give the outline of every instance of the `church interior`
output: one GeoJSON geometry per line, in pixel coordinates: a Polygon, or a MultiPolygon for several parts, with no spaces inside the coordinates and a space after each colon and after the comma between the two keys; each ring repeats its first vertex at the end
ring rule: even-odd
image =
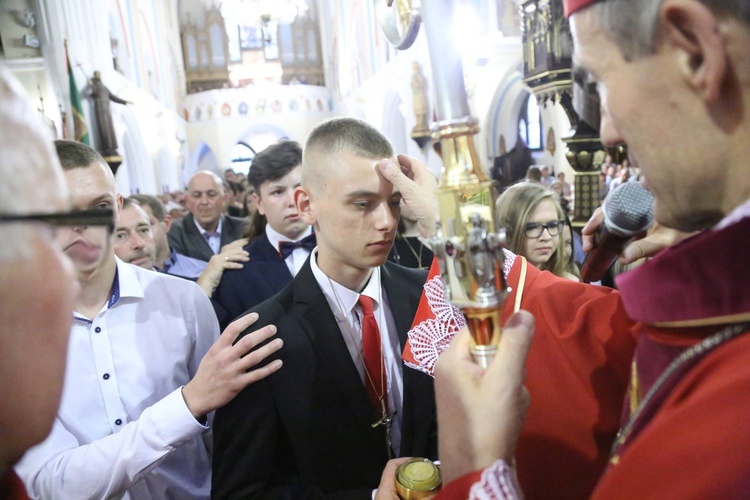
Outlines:
{"type": "MultiPolygon", "coordinates": [[[[51,138],[84,140],[100,151],[115,170],[118,190],[123,194],[161,194],[181,191],[195,171],[247,173],[255,154],[283,137],[303,143],[311,129],[322,120],[339,115],[362,118],[388,136],[397,152],[419,157],[438,176],[443,165],[435,149],[434,126],[442,120],[436,68],[444,65],[439,54],[431,54],[423,19],[427,2],[410,0],[171,0],[4,0],[0,9],[0,40],[3,59],[23,85],[51,138]]],[[[570,71],[572,43],[560,0],[463,0],[454,2],[455,16],[434,21],[445,41],[460,57],[469,115],[476,122],[474,141],[479,167],[502,188],[524,176],[529,165],[547,166],[551,174],[564,173],[578,195],[569,215],[579,228],[598,204],[599,167],[607,153],[597,139],[598,107],[590,92],[576,83],[570,71]]]]}

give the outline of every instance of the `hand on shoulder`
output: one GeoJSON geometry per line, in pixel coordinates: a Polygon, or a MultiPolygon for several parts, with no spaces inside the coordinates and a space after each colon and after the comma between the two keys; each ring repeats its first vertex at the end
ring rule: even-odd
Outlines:
{"type": "Polygon", "coordinates": [[[263,379],[281,368],[282,361],[277,359],[255,370],[250,370],[283,346],[282,339],[276,339],[255,350],[254,349],[276,333],[276,326],[269,325],[247,334],[237,341],[237,339],[242,332],[258,320],[258,314],[252,313],[233,321],[209,350],[199,365],[196,375],[183,389],[182,393],[188,408],[195,417],[200,420],[208,413],[225,405],[247,386],[263,379]]]}

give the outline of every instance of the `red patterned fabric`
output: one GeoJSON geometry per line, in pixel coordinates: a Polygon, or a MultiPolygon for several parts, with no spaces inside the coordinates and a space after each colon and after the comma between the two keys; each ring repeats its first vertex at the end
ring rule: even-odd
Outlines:
{"type": "Polygon", "coordinates": [[[478,470],[459,478],[444,485],[434,500],[448,500],[465,499],[469,498],[469,493],[473,485],[479,483],[483,474],[483,470],[478,470]]]}
{"type": "Polygon", "coordinates": [[[514,500],[522,498],[513,470],[502,460],[498,460],[490,466],[480,471],[476,471],[466,475],[446,485],[435,498],[435,500],[448,500],[468,498],[470,500],[514,500]]]}
{"type": "Polygon", "coordinates": [[[564,6],[564,13],[566,17],[570,16],[574,13],[594,3],[599,0],[563,0],[564,6]]]}

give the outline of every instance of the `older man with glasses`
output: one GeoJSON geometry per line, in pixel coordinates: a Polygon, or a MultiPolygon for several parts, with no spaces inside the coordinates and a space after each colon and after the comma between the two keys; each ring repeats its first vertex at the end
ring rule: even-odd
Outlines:
{"type": "Polygon", "coordinates": [[[3,158],[0,170],[0,262],[0,388],[0,498],[27,498],[24,488],[11,468],[29,447],[42,441],[49,432],[60,400],[73,304],[77,290],[69,261],[58,245],[55,235],[57,228],[69,225],[101,225],[112,228],[112,211],[101,211],[70,213],[67,191],[59,165],[34,113],[23,97],[21,87],[4,65],[0,62],[0,148],[3,158]]]}

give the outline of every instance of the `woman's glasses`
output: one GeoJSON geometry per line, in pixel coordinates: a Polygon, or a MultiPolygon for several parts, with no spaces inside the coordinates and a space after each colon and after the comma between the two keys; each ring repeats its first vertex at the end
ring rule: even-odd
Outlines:
{"type": "Polygon", "coordinates": [[[553,237],[559,235],[564,227],[565,221],[561,220],[555,220],[557,221],[552,221],[546,224],[536,223],[527,223],[525,226],[525,236],[531,239],[535,239],[540,237],[545,229],[548,231],[549,235],[553,237]]]}

